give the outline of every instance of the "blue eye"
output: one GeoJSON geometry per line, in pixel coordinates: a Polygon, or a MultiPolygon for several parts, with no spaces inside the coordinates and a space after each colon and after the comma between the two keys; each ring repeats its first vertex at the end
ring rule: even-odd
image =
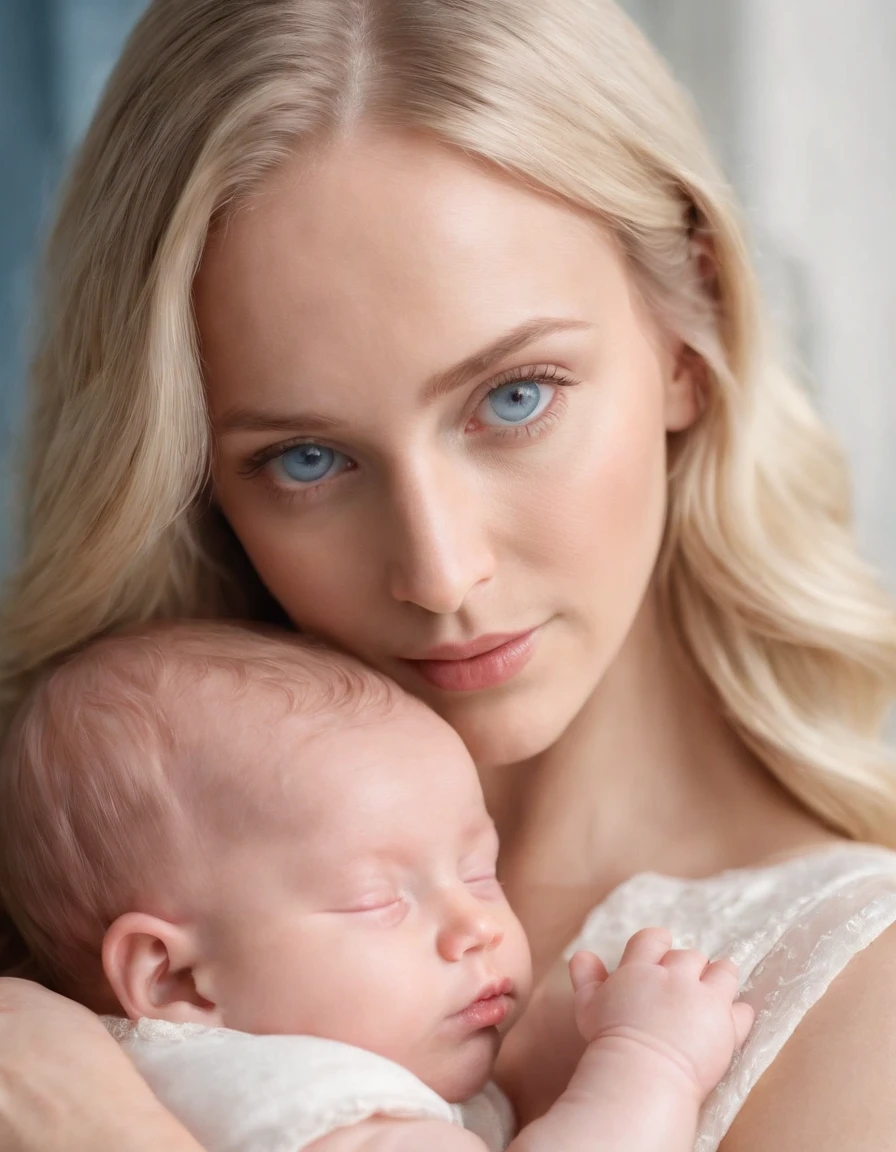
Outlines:
{"type": "Polygon", "coordinates": [[[350,461],[341,453],[328,447],[313,443],[302,443],[287,449],[272,462],[281,473],[282,478],[302,484],[312,484],[343,470],[350,461]]]}
{"type": "Polygon", "coordinates": [[[489,393],[481,407],[481,418],[483,423],[494,426],[509,424],[521,425],[530,421],[542,413],[553,397],[554,388],[550,385],[532,380],[522,380],[500,386],[489,393]]]}

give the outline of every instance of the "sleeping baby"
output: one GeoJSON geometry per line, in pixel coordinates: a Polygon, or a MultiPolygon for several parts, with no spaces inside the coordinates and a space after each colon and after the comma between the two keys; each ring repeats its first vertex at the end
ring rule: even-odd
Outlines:
{"type": "Polygon", "coordinates": [[[313,642],[234,625],[174,622],[101,640],[69,658],[35,685],[12,727],[0,761],[0,898],[16,920],[49,984],[99,1012],[160,1099],[211,1152],[472,1152],[510,1148],[515,1152],[684,1152],[692,1147],[700,1104],[722,1077],[751,1024],[751,1009],[734,1001],[738,981],[732,964],[672,950],[668,934],[650,929],[635,936],[612,975],[588,952],[572,956],[570,995],[586,1050],[567,1089],[548,1113],[516,1133],[510,1103],[490,1080],[501,1041],[525,1008],[531,983],[528,945],[495,873],[499,846],[470,756],[455,732],[434,713],[373,670],[313,642]]]}

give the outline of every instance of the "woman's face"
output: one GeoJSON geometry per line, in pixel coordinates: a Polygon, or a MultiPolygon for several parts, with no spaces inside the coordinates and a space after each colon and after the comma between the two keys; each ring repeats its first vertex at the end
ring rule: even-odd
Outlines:
{"type": "Polygon", "coordinates": [[[589,218],[421,137],[368,134],[292,164],[271,177],[210,241],[196,285],[196,302],[216,447],[215,480],[219,503],[265,584],[297,625],[346,648],[429,703],[458,730],[481,765],[520,761],[551,745],[591,695],[632,628],[654,567],[665,519],[666,432],[686,426],[694,417],[694,392],[673,342],[662,337],[634,289],[615,242],[589,218]]]}

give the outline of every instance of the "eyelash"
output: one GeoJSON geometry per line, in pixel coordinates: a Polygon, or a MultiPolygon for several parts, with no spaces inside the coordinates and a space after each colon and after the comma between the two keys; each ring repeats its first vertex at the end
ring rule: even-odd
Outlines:
{"type": "Polygon", "coordinates": [[[356,913],[372,913],[381,912],[397,905],[405,903],[404,895],[396,894],[387,899],[383,898],[373,903],[356,907],[352,910],[356,913]]]}
{"type": "Polygon", "coordinates": [[[503,885],[495,873],[488,875],[483,875],[467,878],[464,882],[468,887],[472,887],[480,891],[484,891],[495,892],[503,890],[503,885]]]}
{"type": "Polygon", "coordinates": [[[374,923],[397,923],[404,919],[410,908],[409,901],[403,895],[399,895],[390,902],[369,907],[354,909],[352,914],[363,918],[374,923]]]}
{"type": "MultiPolygon", "coordinates": [[[[556,366],[542,364],[509,370],[490,382],[477,396],[473,408],[474,413],[492,393],[515,383],[529,382],[552,385],[558,388],[575,386],[578,381],[556,366]]],[[[502,428],[496,425],[483,425],[481,430],[500,439],[534,438],[558,419],[561,413],[557,411],[559,392],[540,416],[529,424],[502,428]]],[[[250,456],[239,474],[251,478],[261,473],[266,466],[291,449],[307,443],[319,444],[323,442],[307,437],[297,437],[292,440],[267,447],[250,456]]],[[[270,482],[269,486],[275,498],[288,501],[313,499],[316,493],[329,485],[324,481],[314,484],[286,488],[270,482]]],[[[358,466],[353,462],[346,471],[354,471],[358,466]]]]}
{"type": "MultiPolygon", "coordinates": [[[[492,393],[516,383],[528,382],[551,385],[556,388],[573,387],[579,382],[555,365],[539,365],[510,370],[488,384],[484,390],[479,394],[473,407],[475,412],[492,393]]],[[[488,434],[504,440],[508,439],[535,438],[558,419],[562,412],[562,406],[558,412],[559,392],[552,399],[545,410],[531,423],[513,426],[484,425],[482,429],[487,429],[488,434]]]]}

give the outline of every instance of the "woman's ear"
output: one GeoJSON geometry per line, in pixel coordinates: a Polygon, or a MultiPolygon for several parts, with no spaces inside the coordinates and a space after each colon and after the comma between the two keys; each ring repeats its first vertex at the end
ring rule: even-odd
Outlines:
{"type": "Polygon", "coordinates": [[[197,1023],[212,1027],[222,1026],[221,1014],[216,1004],[200,993],[196,985],[195,970],[201,959],[194,930],[148,914],[131,912],[120,916],[106,932],[102,949],[102,959],[105,976],[124,1013],[131,1019],[147,1017],[178,1023],[197,1023]]]}
{"type": "MultiPolygon", "coordinates": [[[[665,402],[665,420],[668,433],[684,431],[697,421],[706,406],[709,382],[709,369],[703,357],[683,341],[676,341],[672,349],[672,361],[667,378],[665,402]]],[[[720,298],[718,264],[714,245],[710,235],[695,222],[689,236],[691,268],[696,277],[695,290],[699,292],[708,306],[714,310],[718,308],[720,298]]]]}
{"type": "Polygon", "coordinates": [[[665,422],[667,433],[685,431],[696,422],[703,410],[705,402],[707,366],[700,355],[682,342],[675,353],[666,384],[665,395],[665,422]]]}

